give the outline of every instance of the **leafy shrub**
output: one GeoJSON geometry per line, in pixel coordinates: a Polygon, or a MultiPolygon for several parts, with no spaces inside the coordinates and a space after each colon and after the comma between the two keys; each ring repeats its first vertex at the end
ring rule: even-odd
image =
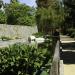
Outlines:
{"type": "MultiPolygon", "coordinates": [[[[13,44],[15,45],[7,47],[3,48],[0,48],[0,75],[12,75],[10,74],[15,75],[24,75],[28,74],[29,75],[33,75],[34,71],[35,72],[42,67],[48,67],[46,66],[49,61],[50,64],[51,60],[50,57],[51,59],[50,53],[51,55],[50,48],[49,49],[45,48],[42,49],[42,48],[37,49],[31,46],[23,44],[17,43],[18,44],[13,44]]],[[[48,70],[50,68],[49,66],[48,70]]]]}
{"type": "Polygon", "coordinates": [[[32,34],[36,37],[40,37],[44,35],[44,33],[40,32],[32,34]]]}
{"type": "Polygon", "coordinates": [[[71,28],[67,30],[68,35],[71,36],[71,35],[74,31],[75,30],[71,28]]]}
{"type": "Polygon", "coordinates": [[[6,24],[7,22],[6,23],[7,19],[6,14],[0,10],[0,24],[6,24]]]}
{"type": "Polygon", "coordinates": [[[5,13],[6,11],[7,19],[7,24],[17,25],[21,25],[32,26],[34,23],[35,25],[35,9],[24,4],[22,4],[18,2],[14,3],[12,3],[6,6],[5,13]]]}
{"type": "Polygon", "coordinates": [[[75,36],[75,30],[73,33],[72,31],[71,37],[74,38],[75,36]]]}
{"type": "Polygon", "coordinates": [[[25,17],[27,16],[22,16],[24,17],[19,17],[17,20],[17,24],[20,25],[33,26],[34,23],[32,21],[34,20],[30,18],[30,16],[25,17]]]}

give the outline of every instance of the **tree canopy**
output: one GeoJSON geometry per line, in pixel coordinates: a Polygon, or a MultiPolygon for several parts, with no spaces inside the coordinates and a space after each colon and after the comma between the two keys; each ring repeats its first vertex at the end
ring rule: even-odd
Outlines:
{"type": "Polygon", "coordinates": [[[0,23],[5,23],[15,25],[25,25],[30,26],[35,25],[35,10],[36,12],[35,8],[25,5],[27,4],[22,4],[17,0],[11,0],[10,4],[5,4],[4,8],[5,6],[4,10],[5,8],[5,12],[3,12],[3,14],[2,13],[0,10],[0,15],[3,15],[5,14],[5,16],[3,16],[7,18],[4,18],[5,20],[7,22],[1,22],[3,19],[1,21],[0,22],[0,23]]]}
{"type": "Polygon", "coordinates": [[[59,26],[62,22],[64,19],[64,14],[65,16],[64,11],[64,10],[60,4],[61,3],[57,0],[37,0],[37,4],[38,6],[36,16],[37,23],[39,31],[43,31],[41,32],[46,31],[44,30],[50,27],[59,27],[59,26]]]}
{"type": "Polygon", "coordinates": [[[7,18],[8,16],[7,21],[8,24],[13,24],[26,25],[33,25],[35,22],[35,16],[33,16],[33,11],[32,10],[36,11],[34,10],[36,9],[32,9],[34,8],[28,6],[24,4],[20,4],[19,2],[15,2],[11,3],[11,4],[7,6],[6,10],[7,18]]]}
{"type": "Polygon", "coordinates": [[[75,22],[75,0],[66,0],[68,1],[64,1],[65,9],[66,12],[67,10],[68,15],[65,20],[65,23],[68,24],[69,29],[70,27],[74,27],[75,29],[75,24],[74,26],[75,22]]]}

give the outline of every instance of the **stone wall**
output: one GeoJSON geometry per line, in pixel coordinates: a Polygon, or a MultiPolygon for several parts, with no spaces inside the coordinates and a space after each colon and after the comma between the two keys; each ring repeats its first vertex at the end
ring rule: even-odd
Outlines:
{"type": "Polygon", "coordinates": [[[33,34],[34,33],[38,32],[37,27],[38,26],[31,26],[33,27],[29,26],[25,26],[15,25],[10,25],[0,24],[0,37],[3,36],[14,38],[16,37],[23,38],[27,39],[28,37],[29,36],[33,34]]]}

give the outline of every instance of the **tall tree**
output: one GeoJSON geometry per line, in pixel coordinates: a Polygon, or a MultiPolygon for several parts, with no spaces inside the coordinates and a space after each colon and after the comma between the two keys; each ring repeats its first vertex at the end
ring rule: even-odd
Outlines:
{"type": "Polygon", "coordinates": [[[44,29],[49,30],[47,28],[55,26],[58,27],[58,23],[59,25],[62,20],[62,16],[63,12],[62,14],[59,12],[62,12],[58,9],[60,9],[59,1],[57,0],[36,0],[38,6],[37,11],[36,17],[38,28],[38,30],[42,32],[46,30],[44,29]]]}
{"type": "Polygon", "coordinates": [[[34,8],[28,6],[25,4],[21,4],[18,2],[15,3],[13,3],[9,4],[6,8],[7,20],[8,25],[9,24],[13,24],[13,25],[17,24],[22,25],[28,25],[32,26],[33,25],[35,21],[34,20],[34,16],[33,11],[36,11],[32,9],[34,8]]]}
{"type": "MultiPolygon", "coordinates": [[[[75,0],[65,0],[67,1],[64,0],[65,10],[66,12],[67,10],[68,15],[69,13],[68,17],[66,17],[65,23],[69,25],[68,26],[69,28],[74,27],[75,27],[75,0]]],[[[66,26],[66,25],[65,24],[65,26],[66,26]]]]}

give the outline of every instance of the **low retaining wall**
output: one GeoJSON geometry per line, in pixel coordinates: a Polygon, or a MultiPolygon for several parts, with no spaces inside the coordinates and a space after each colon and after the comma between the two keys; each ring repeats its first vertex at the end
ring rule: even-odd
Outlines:
{"type": "Polygon", "coordinates": [[[0,24],[0,37],[3,36],[5,36],[15,38],[16,37],[23,38],[27,39],[28,37],[29,36],[33,34],[34,33],[38,32],[37,26],[26,26],[14,25],[10,25],[0,24]]]}
{"type": "Polygon", "coordinates": [[[59,42],[58,40],[56,45],[54,54],[52,63],[50,71],[50,75],[59,75],[60,71],[59,73],[60,69],[59,71],[60,63],[60,51],[59,46],[59,42]]]}

